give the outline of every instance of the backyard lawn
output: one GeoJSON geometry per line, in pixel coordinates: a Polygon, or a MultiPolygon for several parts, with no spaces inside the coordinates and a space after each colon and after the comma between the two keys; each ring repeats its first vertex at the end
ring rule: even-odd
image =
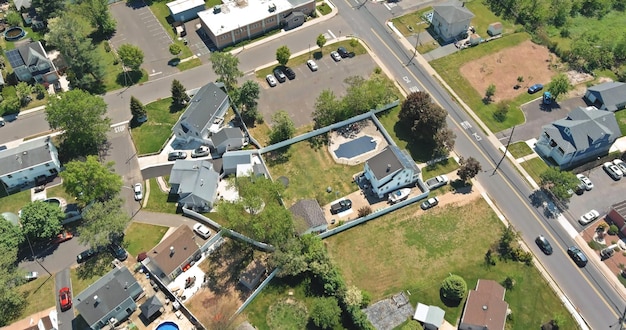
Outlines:
{"type": "Polygon", "coordinates": [[[158,244],[169,228],[169,227],[134,222],[133,221],[126,231],[124,241],[126,245],[126,249],[130,255],[136,257],[139,253],[148,251],[158,244]]]}
{"type": "MultiPolygon", "coordinates": [[[[147,205],[142,209],[149,211],[155,212],[164,213],[176,214],[177,207],[176,202],[168,202],[168,193],[162,191],[158,185],[156,178],[149,179],[150,186],[150,190],[147,205]]],[[[167,183],[168,179],[165,179],[167,183]]]]}
{"type": "Polygon", "coordinates": [[[172,128],[175,124],[182,113],[182,110],[173,112],[170,110],[172,103],[172,98],[165,98],[145,105],[148,117],[148,121],[136,127],[131,128],[131,134],[139,156],[159,152],[163,146],[172,135],[172,128]]]}
{"type": "Polygon", "coordinates": [[[16,193],[6,196],[0,197],[0,210],[3,212],[11,212],[15,214],[22,208],[31,201],[30,190],[25,190],[18,193],[16,193]]]}
{"type": "Polygon", "coordinates": [[[509,303],[513,316],[507,323],[507,329],[536,329],[559,313],[566,320],[563,329],[572,329],[576,326],[570,315],[536,269],[520,263],[498,261],[495,266],[487,267],[484,261],[485,252],[498,241],[503,226],[484,200],[478,199],[463,206],[450,206],[431,210],[418,216],[418,205],[410,206],[325,240],[331,255],[349,285],[354,285],[370,293],[374,302],[401,291],[411,291],[410,299],[413,306],[418,302],[439,306],[445,310],[445,319],[452,324],[456,324],[462,312],[464,301],[457,306],[446,306],[441,300],[439,290],[442,280],[450,274],[457,274],[465,279],[469,288],[475,288],[478,279],[491,279],[501,283],[508,275],[516,281],[514,288],[507,291],[505,300],[509,303]]]}
{"type": "Polygon", "coordinates": [[[15,318],[18,320],[24,318],[32,314],[46,309],[55,306],[56,301],[55,282],[54,276],[49,277],[47,273],[40,273],[40,277],[37,279],[17,287],[17,291],[21,292],[26,300],[25,308],[21,311],[20,315],[15,318]]]}

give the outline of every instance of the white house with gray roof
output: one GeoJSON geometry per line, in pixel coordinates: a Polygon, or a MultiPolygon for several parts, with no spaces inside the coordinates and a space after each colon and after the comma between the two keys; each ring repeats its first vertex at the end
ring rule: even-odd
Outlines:
{"type": "Polygon", "coordinates": [[[239,150],[245,145],[247,145],[247,142],[242,130],[236,127],[224,127],[210,137],[210,145],[214,150],[217,154],[221,155],[228,151],[239,150]]]}
{"type": "Polygon", "coordinates": [[[614,112],[600,110],[592,106],[590,107],[579,107],[571,111],[566,118],[556,120],[551,124],[543,126],[543,131],[534,148],[540,156],[552,160],[562,169],[569,169],[608,153],[611,146],[616,139],[620,137],[621,133],[614,112]]]}
{"type": "Polygon", "coordinates": [[[297,202],[288,209],[292,213],[295,227],[298,234],[303,235],[310,233],[319,233],[327,230],[328,224],[325,218],[324,213],[316,199],[304,199],[297,202]]]}
{"type": "Polygon", "coordinates": [[[386,194],[399,188],[414,185],[420,178],[420,171],[416,164],[411,157],[405,150],[400,150],[396,145],[390,145],[381,152],[365,162],[364,171],[365,178],[370,182],[372,190],[379,198],[383,198],[386,194]]]}
{"type": "Polygon", "coordinates": [[[49,138],[41,138],[27,141],[14,148],[4,150],[0,152],[0,180],[9,191],[16,189],[22,186],[41,181],[46,181],[48,177],[56,176],[61,169],[61,164],[58,158],[58,153],[57,149],[52,143],[49,138]]]}
{"type": "Polygon", "coordinates": [[[450,2],[433,6],[433,15],[431,25],[436,33],[446,42],[454,41],[458,36],[468,31],[471,20],[475,15],[461,3],[457,1],[452,1],[450,2]]]}
{"type": "Polygon", "coordinates": [[[199,89],[190,101],[186,109],[172,129],[176,139],[181,140],[187,143],[195,141],[205,145],[211,145],[210,137],[221,129],[225,114],[230,106],[229,98],[221,83],[209,83],[199,89]]]}
{"type": "Polygon", "coordinates": [[[143,289],[126,267],[118,268],[116,267],[76,296],[74,296],[74,305],[91,329],[95,330],[104,329],[110,329],[117,324],[127,318],[136,310],[137,306],[135,300],[140,298],[143,293],[143,289]]]}
{"type": "Polygon", "coordinates": [[[601,84],[589,87],[586,92],[585,99],[592,105],[601,110],[606,110],[614,112],[626,108],[626,83],[618,82],[606,82],[601,84]]]}
{"type": "Polygon", "coordinates": [[[180,206],[197,211],[207,211],[212,208],[217,198],[217,189],[219,181],[219,175],[214,169],[212,163],[206,160],[195,160],[191,161],[183,160],[177,160],[172,168],[170,175],[169,183],[171,187],[170,194],[176,196],[180,206]]]}

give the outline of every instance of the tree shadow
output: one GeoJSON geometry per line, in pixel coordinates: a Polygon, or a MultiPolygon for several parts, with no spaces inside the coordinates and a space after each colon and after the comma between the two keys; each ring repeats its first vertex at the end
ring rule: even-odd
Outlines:
{"type": "Polygon", "coordinates": [[[143,72],[140,70],[130,70],[132,71],[128,71],[120,72],[117,76],[116,80],[117,84],[121,85],[122,86],[129,87],[139,82],[143,76],[143,72]]]}
{"type": "Polygon", "coordinates": [[[542,206],[545,200],[545,196],[544,193],[539,190],[535,190],[529,197],[531,204],[534,207],[538,207],[542,206]]]}
{"type": "Polygon", "coordinates": [[[239,277],[241,273],[253,259],[254,255],[254,250],[248,245],[232,239],[230,239],[223,244],[208,257],[209,265],[209,269],[205,275],[210,279],[207,284],[211,291],[218,295],[227,293],[231,287],[236,286],[239,282],[239,277]]]}
{"type": "Polygon", "coordinates": [[[459,306],[462,300],[463,299],[451,299],[444,297],[442,288],[441,290],[440,288],[440,299],[447,307],[451,307],[451,308],[459,306]]]}
{"type": "Polygon", "coordinates": [[[454,189],[454,193],[461,194],[467,194],[471,193],[473,189],[473,185],[470,183],[460,180],[462,179],[453,180],[450,184],[453,189],[454,189]]]}
{"type": "Polygon", "coordinates": [[[433,141],[429,141],[420,139],[415,139],[411,130],[407,125],[399,121],[394,124],[394,132],[398,139],[407,142],[406,148],[416,162],[420,163],[426,162],[432,159],[432,155],[435,148],[433,141]]]}
{"type": "Polygon", "coordinates": [[[286,163],[290,160],[289,146],[288,146],[269,152],[266,155],[265,160],[270,167],[286,163]]]}
{"type": "Polygon", "coordinates": [[[323,54],[322,51],[317,51],[312,54],[312,55],[315,60],[319,60],[323,58],[323,54]]]}
{"type": "Polygon", "coordinates": [[[178,112],[182,110],[186,107],[186,104],[181,104],[174,102],[172,102],[169,107],[169,109],[170,113],[174,113],[178,112]]]}
{"type": "Polygon", "coordinates": [[[77,275],[79,279],[90,279],[97,276],[99,277],[107,273],[111,269],[111,265],[113,260],[113,256],[103,250],[101,251],[95,256],[83,263],[83,265],[77,268],[77,275]]]}

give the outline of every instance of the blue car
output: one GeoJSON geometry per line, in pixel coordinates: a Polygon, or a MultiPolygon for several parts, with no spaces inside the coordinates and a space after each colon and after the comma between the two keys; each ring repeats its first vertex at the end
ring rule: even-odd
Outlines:
{"type": "Polygon", "coordinates": [[[533,94],[537,92],[542,90],[543,89],[543,85],[541,84],[534,84],[528,88],[528,92],[529,94],[533,94]]]}

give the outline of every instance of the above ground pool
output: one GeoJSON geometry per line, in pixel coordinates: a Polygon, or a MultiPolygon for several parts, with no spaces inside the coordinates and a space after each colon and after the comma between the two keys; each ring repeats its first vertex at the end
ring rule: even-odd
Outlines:
{"type": "Polygon", "coordinates": [[[25,30],[18,26],[13,26],[15,27],[11,27],[5,31],[4,35],[6,40],[9,41],[15,41],[20,39],[25,36],[25,30]]]}
{"type": "Polygon", "coordinates": [[[177,324],[171,321],[164,321],[156,327],[156,330],[179,330],[179,328],[177,324]]]}
{"type": "Polygon", "coordinates": [[[360,155],[376,149],[377,143],[373,137],[366,135],[355,139],[341,144],[334,152],[337,158],[344,158],[349,159],[360,155]]]}

